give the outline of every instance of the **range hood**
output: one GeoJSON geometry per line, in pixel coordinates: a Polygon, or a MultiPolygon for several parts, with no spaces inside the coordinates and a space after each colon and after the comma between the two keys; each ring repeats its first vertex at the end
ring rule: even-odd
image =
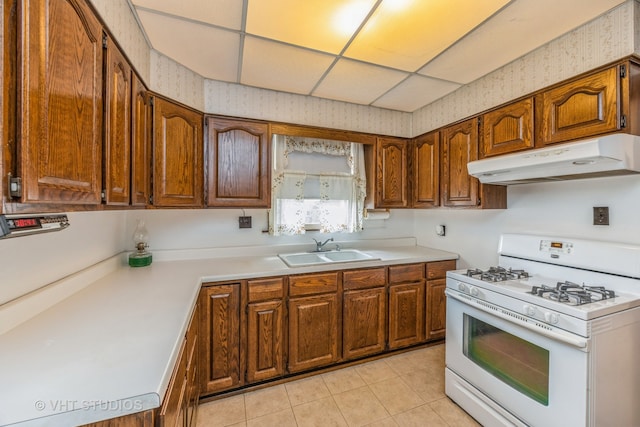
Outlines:
{"type": "Polygon", "coordinates": [[[469,174],[479,179],[481,183],[503,185],[556,181],[640,173],[640,137],[623,133],[617,133],[583,141],[542,148],[469,162],[467,165],[469,174]]]}

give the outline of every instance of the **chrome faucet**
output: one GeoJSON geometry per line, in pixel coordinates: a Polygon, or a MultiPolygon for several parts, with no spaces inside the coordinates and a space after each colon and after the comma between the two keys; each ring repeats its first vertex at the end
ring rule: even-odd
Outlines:
{"type": "Polygon", "coordinates": [[[329,242],[335,240],[332,238],[330,238],[323,242],[321,242],[313,238],[316,244],[316,248],[315,252],[322,252],[327,250],[322,248],[329,242]]]}

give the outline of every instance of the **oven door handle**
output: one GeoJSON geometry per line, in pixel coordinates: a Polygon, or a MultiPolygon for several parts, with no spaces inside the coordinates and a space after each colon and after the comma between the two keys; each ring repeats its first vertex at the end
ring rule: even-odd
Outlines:
{"type": "MultiPolygon", "coordinates": [[[[530,330],[536,333],[557,341],[582,349],[586,349],[588,345],[588,341],[585,339],[577,337],[573,335],[564,334],[542,328],[538,326],[532,325],[525,321],[521,321],[505,313],[510,311],[482,300],[482,304],[496,309],[490,312],[484,309],[481,305],[477,303],[475,298],[465,296],[464,298],[460,296],[453,291],[446,289],[445,291],[446,295],[464,304],[471,305],[487,313],[530,330]]],[[[522,316],[516,313],[515,312],[518,316],[522,316]]]]}

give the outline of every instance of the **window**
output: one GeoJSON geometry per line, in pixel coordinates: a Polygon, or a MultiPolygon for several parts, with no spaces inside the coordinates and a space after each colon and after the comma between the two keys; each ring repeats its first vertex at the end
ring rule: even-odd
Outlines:
{"type": "Polygon", "coordinates": [[[269,216],[269,230],[271,235],[290,234],[302,234],[309,230],[317,230],[328,233],[335,232],[357,232],[362,230],[363,211],[366,192],[366,178],[364,170],[364,156],[362,144],[338,141],[274,135],[273,139],[274,169],[272,185],[272,206],[269,216]]]}

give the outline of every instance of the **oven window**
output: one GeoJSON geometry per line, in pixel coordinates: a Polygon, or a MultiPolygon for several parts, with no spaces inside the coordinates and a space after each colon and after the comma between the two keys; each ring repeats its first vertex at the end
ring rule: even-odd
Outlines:
{"type": "Polygon", "coordinates": [[[549,395],[549,351],[529,342],[486,323],[471,316],[464,314],[464,355],[481,367],[505,383],[527,396],[548,407],[549,395]]]}

